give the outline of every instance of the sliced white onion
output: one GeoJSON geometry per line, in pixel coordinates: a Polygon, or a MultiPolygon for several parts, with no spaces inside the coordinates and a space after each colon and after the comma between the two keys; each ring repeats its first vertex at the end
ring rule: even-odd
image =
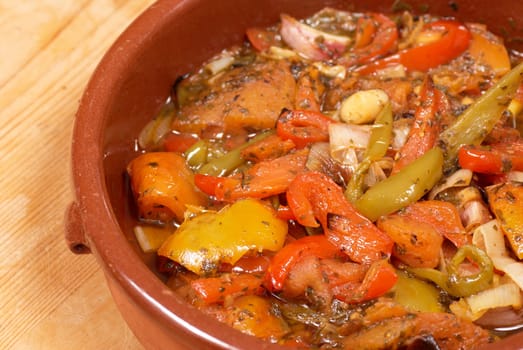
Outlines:
{"type": "Polygon", "coordinates": [[[368,145],[371,132],[371,125],[360,125],[341,123],[330,123],[329,128],[330,152],[332,157],[336,160],[344,164],[355,166],[359,163],[358,152],[365,149],[368,145]]]}
{"type": "Polygon", "coordinates": [[[478,226],[486,223],[492,219],[490,212],[484,202],[479,200],[473,200],[465,203],[460,209],[460,217],[463,225],[468,232],[474,228],[478,226]]]}
{"type": "Polygon", "coordinates": [[[391,148],[396,151],[401,149],[406,142],[408,136],[410,132],[411,126],[411,121],[405,118],[393,122],[393,137],[391,143],[391,148]]]}
{"type": "Polygon", "coordinates": [[[273,59],[279,60],[293,58],[297,56],[296,52],[291,50],[275,46],[271,46],[269,49],[268,56],[273,59]]]}
{"type": "Polygon", "coordinates": [[[465,298],[471,310],[473,315],[481,315],[483,311],[500,307],[513,306],[511,307],[518,308],[522,306],[520,288],[515,283],[511,282],[502,284],[465,298]]]}
{"type": "Polygon", "coordinates": [[[429,195],[429,199],[433,199],[440,193],[450,188],[458,187],[462,187],[469,186],[472,179],[473,172],[467,169],[460,169],[449,176],[440,184],[436,186],[430,191],[429,195]]]}
{"type": "Polygon", "coordinates": [[[487,254],[491,259],[496,269],[503,272],[512,279],[513,282],[517,284],[519,288],[523,290],[523,263],[520,262],[510,257],[507,251],[505,243],[504,235],[501,230],[497,220],[492,220],[480,226],[474,231],[473,238],[473,244],[484,249],[487,254]]]}
{"type": "Polygon", "coordinates": [[[172,234],[172,230],[163,227],[143,226],[138,225],[134,227],[134,232],[139,245],[143,252],[146,253],[156,252],[166,239],[172,234]]]}
{"type": "Polygon", "coordinates": [[[324,75],[328,77],[333,78],[345,79],[347,71],[345,67],[341,65],[332,65],[321,62],[314,62],[313,65],[314,66],[324,75]]]}
{"type": "Polygon", "coordinates": [[[160,140],[171,130],[172,118],[175,113],[168,113],[165,111],[161,111],[158,116],[148,122],[146,125],[141,131],[137,139],[138,141],[138,145],[143,149],[145,149],[157,145],[160,140]]]}
{"type": "Polygon", "coordinates": [[[281,14],[281,27],[280,32],[283,40],[293,49],[307,58],[314,60],[326,60],[340,56],[345,50],[347,46],[351,41],[349,37],[331,34],[318,30],[300,22],[289,15],[281,14]]]}
{"type": "Polygon", "coordinates": [[[397,78],[405,78],[407,74],[406,73],[406,67],[401,64],[397,64],[389,67],[384,68],[377,71],[376,72],[377,77],[382,80],[397,78]]]}
{"type": "Polygon", "coordinates": [[[511,171],[507,173],[507,178],[509,181],[523,183],[523,172],[521,171],[511,171]]]}
{"type": "Polygon", "coordinates": [[[233,55],[229,52],[224,52],[213,60],[208,63],[205,65],[205,69],[209,71],[212,75],[214,75],[226,69],[231,66],[234,61],[234,59],[233,55]]]}
{"type": "Polygon", "coordinates": [[[365,186],[370,187],[386,179],[387,177],[387,173],[392,169],[393,161],[390,157],[386,157],[378,161],[371,163],[368,171],[364,179],[365,186]]]}

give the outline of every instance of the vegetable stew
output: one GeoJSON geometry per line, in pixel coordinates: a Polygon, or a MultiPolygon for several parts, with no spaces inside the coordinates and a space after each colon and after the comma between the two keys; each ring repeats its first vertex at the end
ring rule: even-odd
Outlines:
{"type": "Polygon", "coordinates": [[[297,19],[282,13],[280,22],[268,28],[248,28],[244,45],[223,49],[199,69],[179,78],[162,110],[147,124],[136,140],[142,152],[126,167],[140,223],[135,230],[143,250],[156,255],[158,271],[166,275],[166,284],[196,308],[242,332],[285,346],[321,349],[395,349],[400,348],[471,349],[496,340],[523,326],[521,313],[523,280],[523,127],[523,62],[483,25],[429,15],[357,13],[326,8],[306,19],[297,19]]]}

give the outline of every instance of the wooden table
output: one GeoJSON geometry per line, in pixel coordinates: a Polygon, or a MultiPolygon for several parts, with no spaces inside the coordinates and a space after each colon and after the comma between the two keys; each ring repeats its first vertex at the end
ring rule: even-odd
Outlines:
{"type": "Polygon", "coordinates": [[[69,251],[64,240],[64,211],[73,198],[70,177],[70,145],[74,117],[80,97],[92,72],[106,50],[127,25],[154,0],[0,0],[0,168],[1,189],[0,194],[0,349],[141,349],[140,345],[127,327],[117,310],[107,289],[103,275],[92,255],[76,256],[69,251]]]}

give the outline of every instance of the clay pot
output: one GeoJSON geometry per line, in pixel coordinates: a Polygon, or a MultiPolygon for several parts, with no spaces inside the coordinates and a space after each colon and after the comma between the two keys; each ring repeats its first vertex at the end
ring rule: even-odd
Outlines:
{"type": "MultiPolygon", "coordinates": [[[[132,228],[136,222],[130,210],[128,188],[123,174],[126,164],[136,155],[134,141],[141,129],[165,101],[176,78],[192,70],[221,49],[242,41],[246,27],[267,25],[277,22],[282,11],[297,17],[304,17],[326,6],[359,11],[368,10],[391,12],[393,0],[203,0],[160,0],[144,12],[120,37],[103,58],[86,88],[77,114],[72,145],[72,169],[76,198],[66,213],[66,240],[73,253],[93,253],[103,269],[110,289],[123,316],[137,337],[147,349],[279,349],[279,347],[238,332],[192,308],[174,294],[154,271],[152,256],[143,254],[134,239],[132,228]]],[[[455,16],[465,21],[478,21],[487,24],[492,31],[506,35],[506,43],[513,48],[522,50],[523,42],[514,38],[523,34],[523,2],[518,0],[499,0],[494,4],[488,0],[420,1],[405,0],[400,3],[410,5],[413,12],[427,9],[434,14],[455,16]]],[[[523,333],[491,347],[514,349],[523,343],[523,333]]]]}

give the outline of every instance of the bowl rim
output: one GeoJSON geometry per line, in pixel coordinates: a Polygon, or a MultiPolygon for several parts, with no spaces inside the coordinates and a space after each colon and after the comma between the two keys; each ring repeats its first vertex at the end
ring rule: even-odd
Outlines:
{"type": "MultiPolygon", "coordinates": [[[[126,64],[139,55],[148,41],[192,2],[184,0],[160,0],[154,3],[141,14],[124,30],[102,58],[91,77],[82,96],[75,118],[72,141],[71,155],[75,202],[79,210],[82,229],[87,245],[105,272],[115,279],[133,301],[142,308],[147,308],[152,315],[165,324],[186,332],[217,348],[230,349],[240,349],[246,346],[262,349],[282,349],[282,347],[240,332],[214,319],[179,299],[172,290],[161,281],[146,265],[138,255],[130,246],[121,229],[110,202],[107,186],[104,180],[104,156],[103,133],[107,121],[112,92],[117,91],[123,80],[126,64]],[[126,248],[111,250],[109,246],[117,246],[126,248]]],[[[203,1],[197,0],[191,3],[203,1]]]]}
{"type": "MultiPolygon", "coordinates": [[[[80,213],[81,226],[88,246],[108,277],[117,281],[134,303],[149,310],[150,314],[175,331],[175,328],[202,340],[209,346],[225,349],[241,349],[245,348],[268,349],[283,349],[285,348],[240,332],[216,320],[177,298],[174,292],[154,275],[135,251],[131,248],[120,227],[109,199],[109,194],[104,174],[104,151],[103,136],[111,103],[111,96],[123,83],[126,64],[140,54],[150,39],[192,3],[203,3],[205,0],[158,0],[137,17],[118,37],[97,65],[84,91],[75,117],[71,149],[71,163],[76,204],[80,213]],[[110,250],[109,246],[120,246],[126,249],[110,250]],[[123,266],[120,261],[128,261],[123,266]]],[[[523,342],[523,332],[516,337],[523,342]]],[[[500,346],[503,340],[494,344],[500,346]]]]}

